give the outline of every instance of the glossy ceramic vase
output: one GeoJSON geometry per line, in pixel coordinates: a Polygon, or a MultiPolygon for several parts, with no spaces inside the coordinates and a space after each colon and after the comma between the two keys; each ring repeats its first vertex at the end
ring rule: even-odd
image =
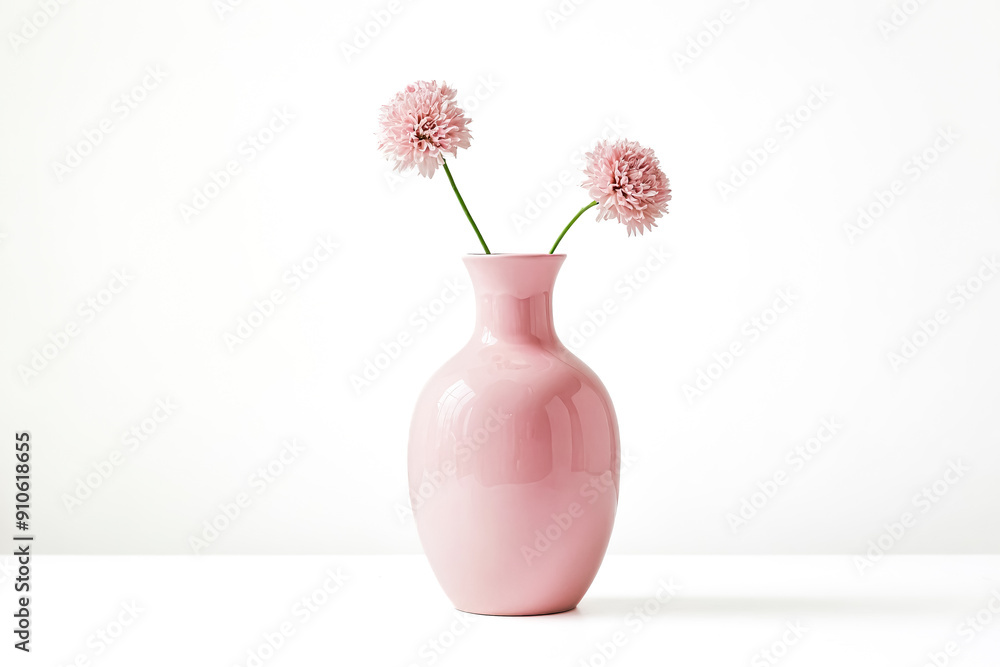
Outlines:
{"type": "Polygon", "coordinates": [[[430,379],[420,396],[411,422],[408,469],[411,504],[422,545],[439,583],[458,610],[495,615],[530,615],[560,612],[574,608],[584,596],[600,567],[612,532],[619,492],[620,448],[617,421],[610,397],[598,377],[560,342],[553,329],[553,284],[566,255],[500,255],[468,255],[464,260],[474,288],[477,317],[472,339],[430,379]]]}

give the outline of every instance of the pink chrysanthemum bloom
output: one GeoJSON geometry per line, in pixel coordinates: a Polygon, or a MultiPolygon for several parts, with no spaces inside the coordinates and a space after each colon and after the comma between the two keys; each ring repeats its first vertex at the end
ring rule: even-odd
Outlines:
{"type": "Polygon", "coordinates": [[[594,150],[586,155],[585,179],[582,185],[598,205],[598,220],[607,220],[613,218],[626,225],[630,236],[636,232],[643,234],[645,230],[657,226],[654,220],[667,212],[667,203],[671,198],[669,180],[662,171],[652,149],[644,147],[638,143],[625,140],[610,142],[605,140],[598,143],[594,150]]]}
{"type": "Polygon", "coordinates": [[[466,148],[470,146],[471,135],[467,127],[470,121],[455,103],[456,91],[445,83],[419,81],[409,85],[395,96],[391,103],[381,107],[379,149],[383,151],[387,158],[395,162],[395,169],[402,172],[416,166],[423,176],[431,178],[447,153],[456,156],[458,148],[466,148]]]}

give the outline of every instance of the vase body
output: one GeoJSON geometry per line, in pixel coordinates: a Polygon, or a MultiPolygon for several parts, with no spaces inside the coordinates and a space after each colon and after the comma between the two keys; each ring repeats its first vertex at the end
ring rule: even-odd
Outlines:
{"type": "Polygon", "coordinates": [[[618,425],[611,400],[598,377],[557,340],[553,326],[552,299],[554,282],[565,255],[471,255],[464,258],[475,292],[477,319],[472,339],[430,379],[420,395],[411,424],[408,457],[410,498],[421,543],[440,584],[457,609],[469,612],[496,615],[524,615],[554,613],[574,608],[586,592],[600,567],[611,535],[618,500],[620,460],[618,425]]]}

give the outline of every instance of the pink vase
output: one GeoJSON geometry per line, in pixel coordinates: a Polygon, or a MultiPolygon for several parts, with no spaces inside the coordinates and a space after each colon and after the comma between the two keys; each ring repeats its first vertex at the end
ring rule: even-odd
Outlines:
{"type": "Polygon", "coordinates": [[[600,568],[611,534],[618,501],[620,450],[616,416],[609,395],[598,377],[559,341],[553,327],[552,300],[554,281],[566,255],[467,255],[464,260],[474,287],[478,317],[471,341],[432,377],[419,397],[411,425],[409,445],[409,485],[411,502],[421,542],[437,579],[457,609],[496,616],[546,614],[572,609],[580,602],[600,568]]]}

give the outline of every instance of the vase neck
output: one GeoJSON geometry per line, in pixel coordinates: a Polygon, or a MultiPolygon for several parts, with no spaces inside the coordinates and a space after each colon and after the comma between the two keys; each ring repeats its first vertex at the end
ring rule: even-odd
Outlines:
{"type": "Polygon", "coordinates": [[[552,315],[552,296],[555,279],[566,255],[468,255],[464,259],[475,292],[477,315],[476,328],[473,339],[485,343],[503,342],[552,344],[557,342],[552,315]]]}

